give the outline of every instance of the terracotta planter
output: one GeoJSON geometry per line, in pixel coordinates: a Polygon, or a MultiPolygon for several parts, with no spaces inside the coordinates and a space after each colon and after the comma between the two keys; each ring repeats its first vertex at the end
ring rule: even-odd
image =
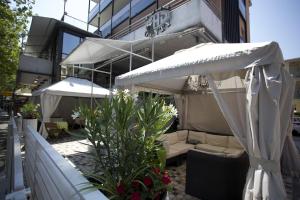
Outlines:
{"type": "Polygon", "coordinates": [[[36,132],[37,130],[37,121],[38,123],[37,119],[23,119],[23,131],[25,131],[27,126],[31,126],[36,132]]]}

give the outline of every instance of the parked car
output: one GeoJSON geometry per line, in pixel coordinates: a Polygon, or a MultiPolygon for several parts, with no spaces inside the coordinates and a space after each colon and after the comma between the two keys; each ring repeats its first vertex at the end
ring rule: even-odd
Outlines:
{"type": "Polygon", "coordinates": [[[296,116],[294,116],[293,121],[293,131],[292,132],[293,136],[300,136],[300,117],[296,116]]]}

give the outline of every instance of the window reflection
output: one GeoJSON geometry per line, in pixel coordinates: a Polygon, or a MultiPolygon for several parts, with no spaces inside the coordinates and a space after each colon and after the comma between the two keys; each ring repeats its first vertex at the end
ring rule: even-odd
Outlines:
{"type": "Polygon", "coordinates": [[[64,58],[72,52],[80,43],[82,39],[82,38],[79,37],[65,32],[63,34],[63,43],[62,54],[62,58],[64,58]]]}

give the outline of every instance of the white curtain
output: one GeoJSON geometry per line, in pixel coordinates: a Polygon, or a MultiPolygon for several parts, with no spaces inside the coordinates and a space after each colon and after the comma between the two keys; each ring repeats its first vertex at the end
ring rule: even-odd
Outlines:
{"type": "Polygon", "coordinates": [[[51,115],[53,114],[57,107],[61,99],[61,96],[45,94],[41,94],[40,99],[41,97],[41,103],[42,119],[42,123],[40,128],[39,133],[41,133],[44,138],[48,138],[48,134],[45,127],[45,122],[49,122],[50,120],[51,115]]]}
{"type": "Polygon", "coordinates": [[[176,94],[175,96],[174,94],[175,105],[178,112],[178,116],[179,122],[178,128],[181,129],[183,128],[183,123],[184,115],[183,111],[184,107],[183,108],[184,104],[182,95],[176,94]]]}
{"type": "Polygon", "coordinates": [[[272,64],[274,65],[252,67],[249,71],[249,75],[246,81],[246,94],[245,99],[246,104],[240,104],[238,97],[236,102],[226,102],[216,85],[212,75],[207,76],[211,88],[223,114],[234,134],[245,148],[249,156],[250,162],[250,168],[248,172],[244,193],[244,199],[248,200],[255,199],[286,199],[286,193],[282,178],[281,171],[280,161],[286,137],[291,125],[291,117],[292,103],[294,88],[294,84],[293,80],[287,72],[282,68],[280,64],[272,64]],[[240,112],[234,112],[237,108],[240,112]]]}

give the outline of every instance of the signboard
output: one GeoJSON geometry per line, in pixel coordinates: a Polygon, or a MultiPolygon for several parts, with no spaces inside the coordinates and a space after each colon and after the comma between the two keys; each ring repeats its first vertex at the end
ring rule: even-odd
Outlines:
{"type": "Polygon", "coordinates": [[[171,24],[170,23],[171,17],[171,13],[169,9],[163,9],[156,11],[151,15],[147,17],[146,22],[146,29],[145,36],[148,37],[153,37],[158,34],[165,31],[171,24]]]}

